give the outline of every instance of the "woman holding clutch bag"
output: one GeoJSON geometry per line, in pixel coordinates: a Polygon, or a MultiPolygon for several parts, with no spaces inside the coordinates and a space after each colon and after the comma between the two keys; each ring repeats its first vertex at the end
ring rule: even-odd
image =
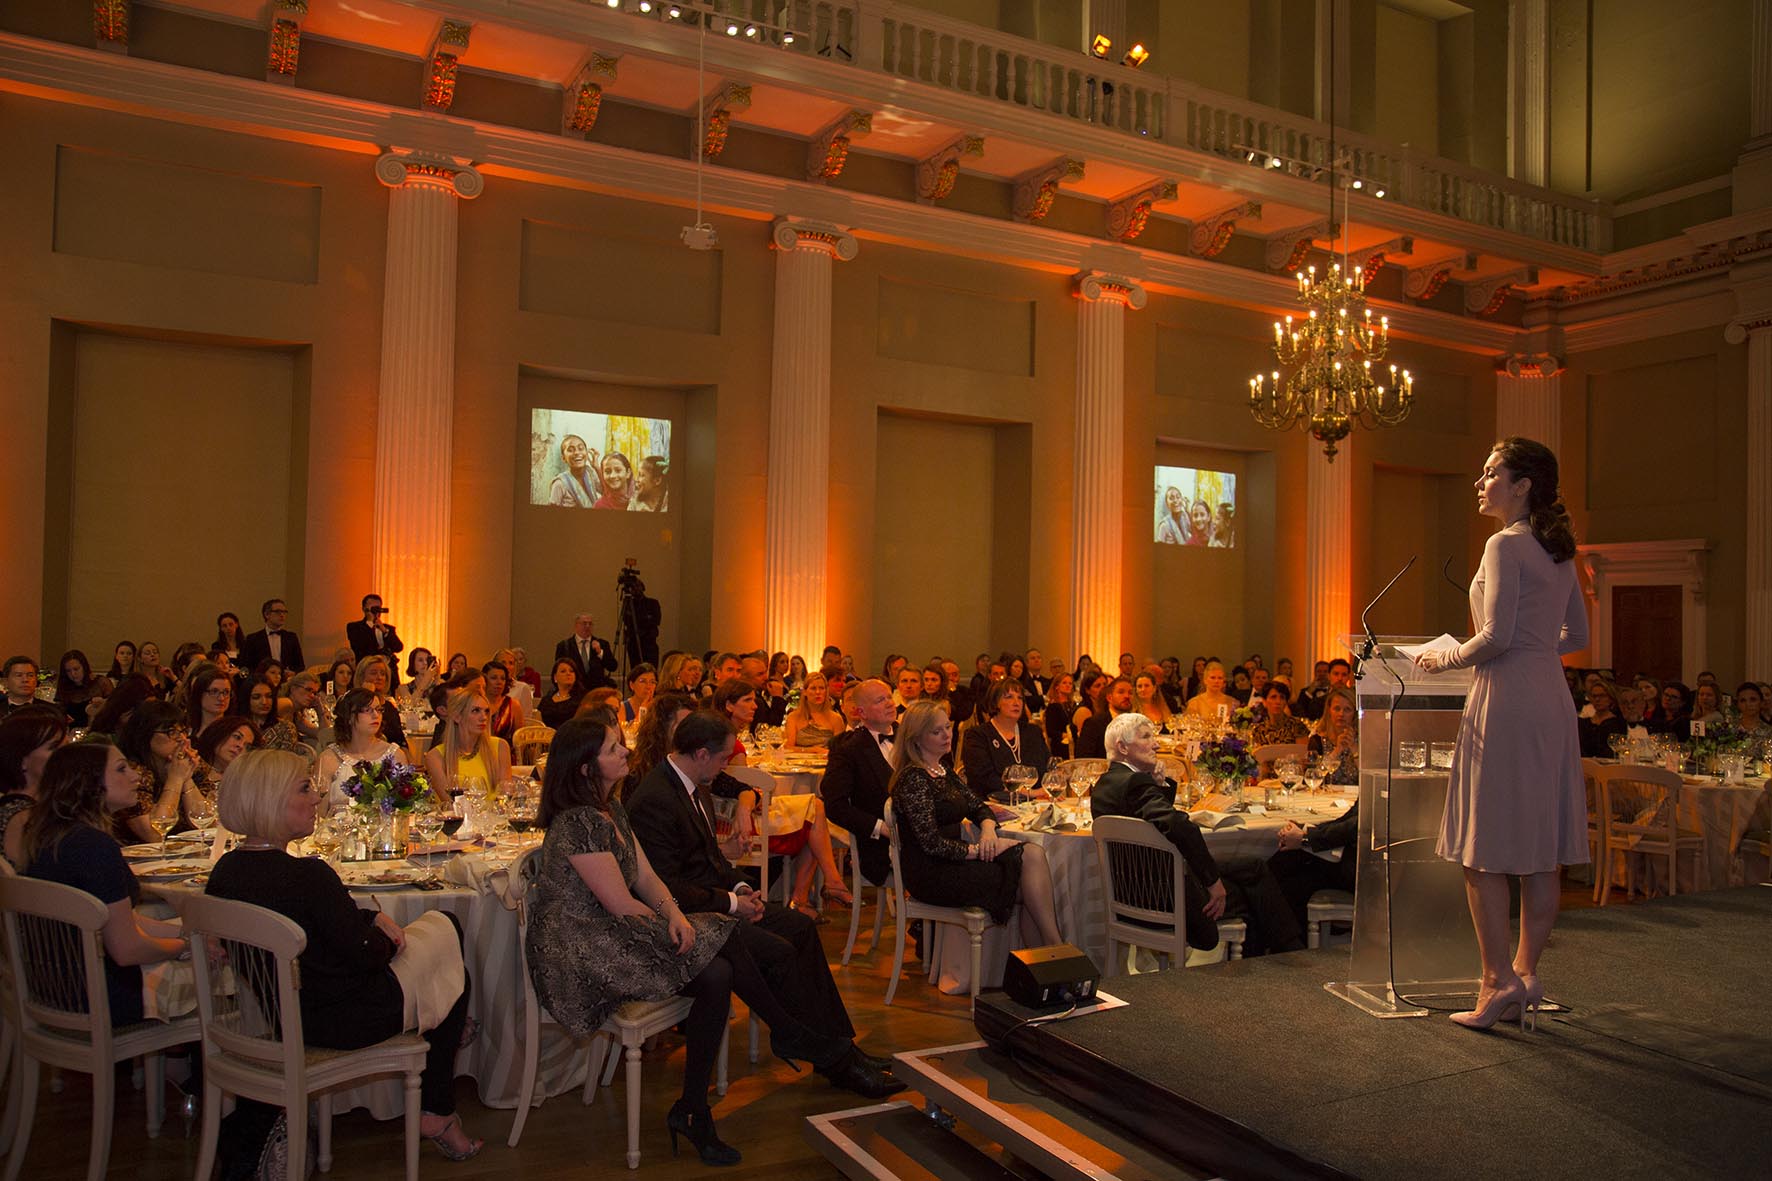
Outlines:
{"type": "Polygon", "coordinates": [[[1471,667],[1473,679],[1458,732],[1438,852],[1464,866],[1468,899],[1482,959],[1483,977],[1475,1009],[1451,1017],[1464,1026],[1486,1030],[1498,1020],[1527,1018],[1544,994],[1537,963],[1558,914],[1560,866],[1587,862],[1585,802],[1575,712],[1558,657],[1587,646],[1585,606],[1571,559],[1577,550],[1569,518],[1559,498],[1556,455],[1539,442],[1512,436],[1495,444],[1476,483],[1479,511],[1504,523],[1489,539],[1469,592],[1475,635],[1452,651],[1428,650],[1417,661],[1427,672],[1471,667]],[[1510,960],[1509,875],[1521,878],[1521,938],[1510,960]]]}

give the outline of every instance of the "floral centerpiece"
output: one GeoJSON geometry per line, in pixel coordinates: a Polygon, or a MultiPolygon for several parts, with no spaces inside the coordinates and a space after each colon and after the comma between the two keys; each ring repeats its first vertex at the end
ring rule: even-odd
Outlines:
{"type": "Polygon", "coordinates": [[[1716,770],[1715,760],[1734,755],[1747,755],[1752,745],[1752,736],[1732,719],[1708,724],[1703,735],[1693,735],[1690,746],[1691,754],[1700,772],[1716,770]]]}
{"type": "Polygon", "coordinates": [[[431,797],[429,780],[422,770],[400,763],[391,752],[379,760],[359,762],[340,789],[366,817],[375,822],[375,832],[368,840],[370,856],[376,860],[406,857],[410,815],[431,797]]]}
{"type": "Polygon", "coordinates": [[[1265,713],[1258,705],[1245,705],[1238,708],[1233,712],[1230,719],[1232,727],[1239,732],[1247,732],[1258,722],[1265,713]]]}
{"type": "Polygon", "coordinates": [[[1204,778],[1238,784],[1245,782],[1257,771],[1257,765],[1247,741],[1238,735],[1232,734],[1202,742],[1194,763],[1196,769],[1204,778]]]}

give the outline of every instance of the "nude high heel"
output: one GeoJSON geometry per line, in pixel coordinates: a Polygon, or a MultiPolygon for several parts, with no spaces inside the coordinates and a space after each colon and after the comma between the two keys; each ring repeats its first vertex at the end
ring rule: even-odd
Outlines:
{"type": "Polygon", "coordinates": [[[1516,1019],[1524,1030],[1527,991],[1523,982],[1517,979],[1512,985],[1493,991],[1487,1003],[1475,1010],[1451,1014],[1451,1021],[1467,1028],[1487,1030],[1501,1020],[1516,1019]]]}
{"type": "Polygon", "coordinates": [[[1521,974],[1521,980],[1525,989],[1524,1010],[1522,1016],[1522,1026],[1536,1032],[1538,1014],[1543,1000],[1544,992],[1541,980],[1536,974],[1521,974]]]}

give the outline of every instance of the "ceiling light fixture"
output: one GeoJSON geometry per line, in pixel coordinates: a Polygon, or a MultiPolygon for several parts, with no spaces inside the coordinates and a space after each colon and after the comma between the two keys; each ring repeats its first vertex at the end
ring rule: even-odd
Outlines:
{"type": "Polygon", "coordinates": [[[1143,66],[1150,57],[1150,51],[1141,43],[1135,43],[1123,58],[1122,64],[1135,69],[1143,66]]]}
{"type": "Polygon", "coordinates": [[[1112,40],[1104,34],[1096,34],[1092,41],[1090,49],[1092,55],[1098,58],[1105,59],[1112,47],[1112,40]]]}

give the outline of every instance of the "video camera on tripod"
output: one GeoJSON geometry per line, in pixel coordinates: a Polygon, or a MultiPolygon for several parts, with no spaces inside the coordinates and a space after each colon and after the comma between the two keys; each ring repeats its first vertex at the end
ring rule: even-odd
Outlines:
{"type": "Polygon", "coordinates": [[[617,574],[618,626],[616,645],[622,661],[621,676],[624,687],[629,669],[642,663],[658,664],[658,635],[662,617],[661,607],[657,600],[648,595],[635,558],[629,557],[617,574]]]}

